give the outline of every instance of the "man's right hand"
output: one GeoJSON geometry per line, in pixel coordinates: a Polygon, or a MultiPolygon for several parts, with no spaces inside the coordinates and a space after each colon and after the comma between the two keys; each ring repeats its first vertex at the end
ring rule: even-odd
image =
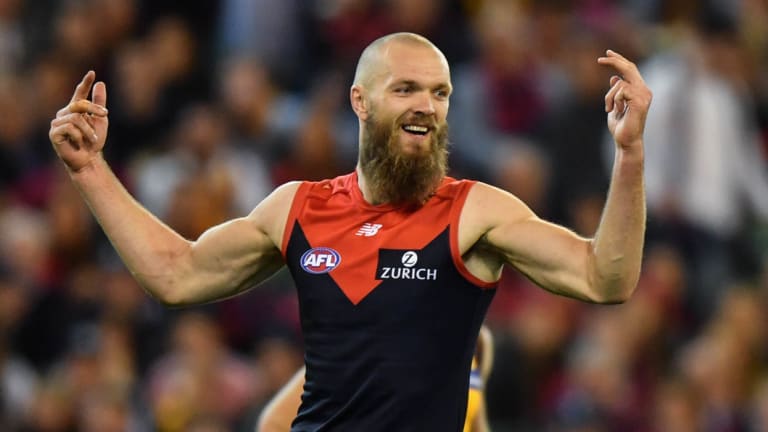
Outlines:
{"type": "Polygon", "coordinates": [[[97,82],[94,86],[95,76],[94,71],[89,71],[77,86],[69,104],[57,112],[56,118],[51,121],[49,137],[56,152],[71,172],[78,172],[92,163],[95,158],[99,157],[105,143],[108,126],[108,121],[106,105],[106,88],[103,82],[97,82]],[[88,96],[91,90],[93,86],[92,100],[88,101],[88,96]]]}

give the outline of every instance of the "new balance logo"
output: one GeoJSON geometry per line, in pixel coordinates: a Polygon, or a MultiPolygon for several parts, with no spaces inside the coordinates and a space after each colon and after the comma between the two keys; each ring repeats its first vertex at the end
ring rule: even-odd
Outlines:
{"type": "Polygon", "coordinates": [[[368,237],[375,236],[378,232],[381,227],[382,229],[382,224],[378,224],[364,223],[361,228],[357,231],[355,235],[368,237]]]}

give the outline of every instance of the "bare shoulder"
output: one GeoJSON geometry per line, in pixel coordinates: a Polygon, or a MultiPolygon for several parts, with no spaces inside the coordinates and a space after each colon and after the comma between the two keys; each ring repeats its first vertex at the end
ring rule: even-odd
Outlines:
{"type": "Polygon", "coordinates": [[[458,229],[458,247],[465,265],[469,272],[482,281],[491,282],[497,281],[501,275],[502,266],[505,262],[509,262],[507,252],[508,246],[498,238],[514,238],[518,237],[516,233],[525,221],[535,218],[534,214],[523,202],[512,194],[496,187],[478,181],[473,185],[468,194],[461,212],[458,229]]]}
{"type": "Polygon", "coordinates": [[[293,181],[284,184],[278,187],[251,211],[247,218],[252,223],[259,229],[269,236],[273,243],[278,246],[281,244],[284,228],[295,196],[298,189],[302,182],[298,181],[293,181]]]}
{"type": "Polygon", "coordinates": [[[465,252],[472,248],[477,242],[482,240],[488,232],[503,223],[507,224],[525,220],[535,216],[528,206],[514,195],[497,187],[482,182],[478,182],[473,185],[468,194],[462,211],[459,226],[459,240],[461,251],[465,252]]]}

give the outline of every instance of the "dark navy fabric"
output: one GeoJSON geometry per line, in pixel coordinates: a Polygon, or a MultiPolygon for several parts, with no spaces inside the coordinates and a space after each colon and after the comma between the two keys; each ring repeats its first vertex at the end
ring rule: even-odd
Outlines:
{"type": "MultiPolygon", "coordinates": [[[[375,278],[382,281],[357,304],[352,303],[332,277],[333,273],[311,273],[301,266],[301,257],[312,248],[300,223],[296,221],[292,228],[285,253],[286,261],[298,289],[302,330],[305,340],[307,373],[301,408],[292,426],[292,432],[347,431],[354,432],[461,431],[465,417],[471,362],[479,329],[496,289],[483,289],[469,282],[457,269],[451,255],[448,224],[440,234],[419,250],[390,248],[378,250],[375,278]],[[414,265],[407,259],[416,257],[414,265]]],[[[333,244],[316,245],[333,248],[333,244]]]]}

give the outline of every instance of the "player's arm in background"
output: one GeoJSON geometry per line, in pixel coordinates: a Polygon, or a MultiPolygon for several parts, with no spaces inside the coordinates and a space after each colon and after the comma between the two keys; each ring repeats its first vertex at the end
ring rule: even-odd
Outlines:
{"type": "Polygon", "coordinates": [[[512,265],[540,286],[555,293],[597,303],[619,303],[627,300],[634,291],[639,278],[644,240],[646,214],[643,169],[644,162],[643,133],[646,117],[651,101],[651,94],[635,65],[615,52],[608,51],[606,56],[598,59],[599,63],[612,67],[620,74],[612,77],[605,101],[609,129],[615,141],[616,152],[609,190],[599,226],[593,238],[584,238],[565,228],[540,219],[520,200],[503,190],[481,183],[476,184],[468,195],[459,231],[465,233],[467,245],[472,244],[477,253],[465,260],[474,274],[485,280],[497,280],[504,262],[512,265]]]}
{"type": "Polygon", "coordinates": [[[478,338],[477,357],[483,384],[483,389],[481,393],[480,405],[477,414],[474,419],[471,426],[471,432],[490,432],[490,427],[487,414],[485,399],[485,390],[487,387],[487,383],[493,368],[494,344],[492,333],[484,324],[480,330],[478,338]]]}
{"type": "Polygon", "coordinates": [[[305,380],[305,369],[303,366],[278,392],[263,409],[259,417],[257,425],[256,432],[289,432],[291,424],[298,412],[299,407],[301,403],[301,397],[305,380]]]}
{"type": "Polygon", "coordinates": [[[90,70],[77,87],[69,104],[60,110],[52,121],[49,137],[57,154],[64,163],[72,180],[129,270],[143,288],[160,301],[172,306],[203,303],[232,296],[268,277],[282,265],[282,258],[278,247],[284,224],[297,184],[288,184],[278,189],[255,208],[250,215],[211,228],[195,241],[185,239],[143,208],[128,192],[115,176],[102,155],[108,128],[106,85],[102,82],[95,83],[95,74],[90,70]],[[87,99],[93,86],[92,99],[87,99]]]}

